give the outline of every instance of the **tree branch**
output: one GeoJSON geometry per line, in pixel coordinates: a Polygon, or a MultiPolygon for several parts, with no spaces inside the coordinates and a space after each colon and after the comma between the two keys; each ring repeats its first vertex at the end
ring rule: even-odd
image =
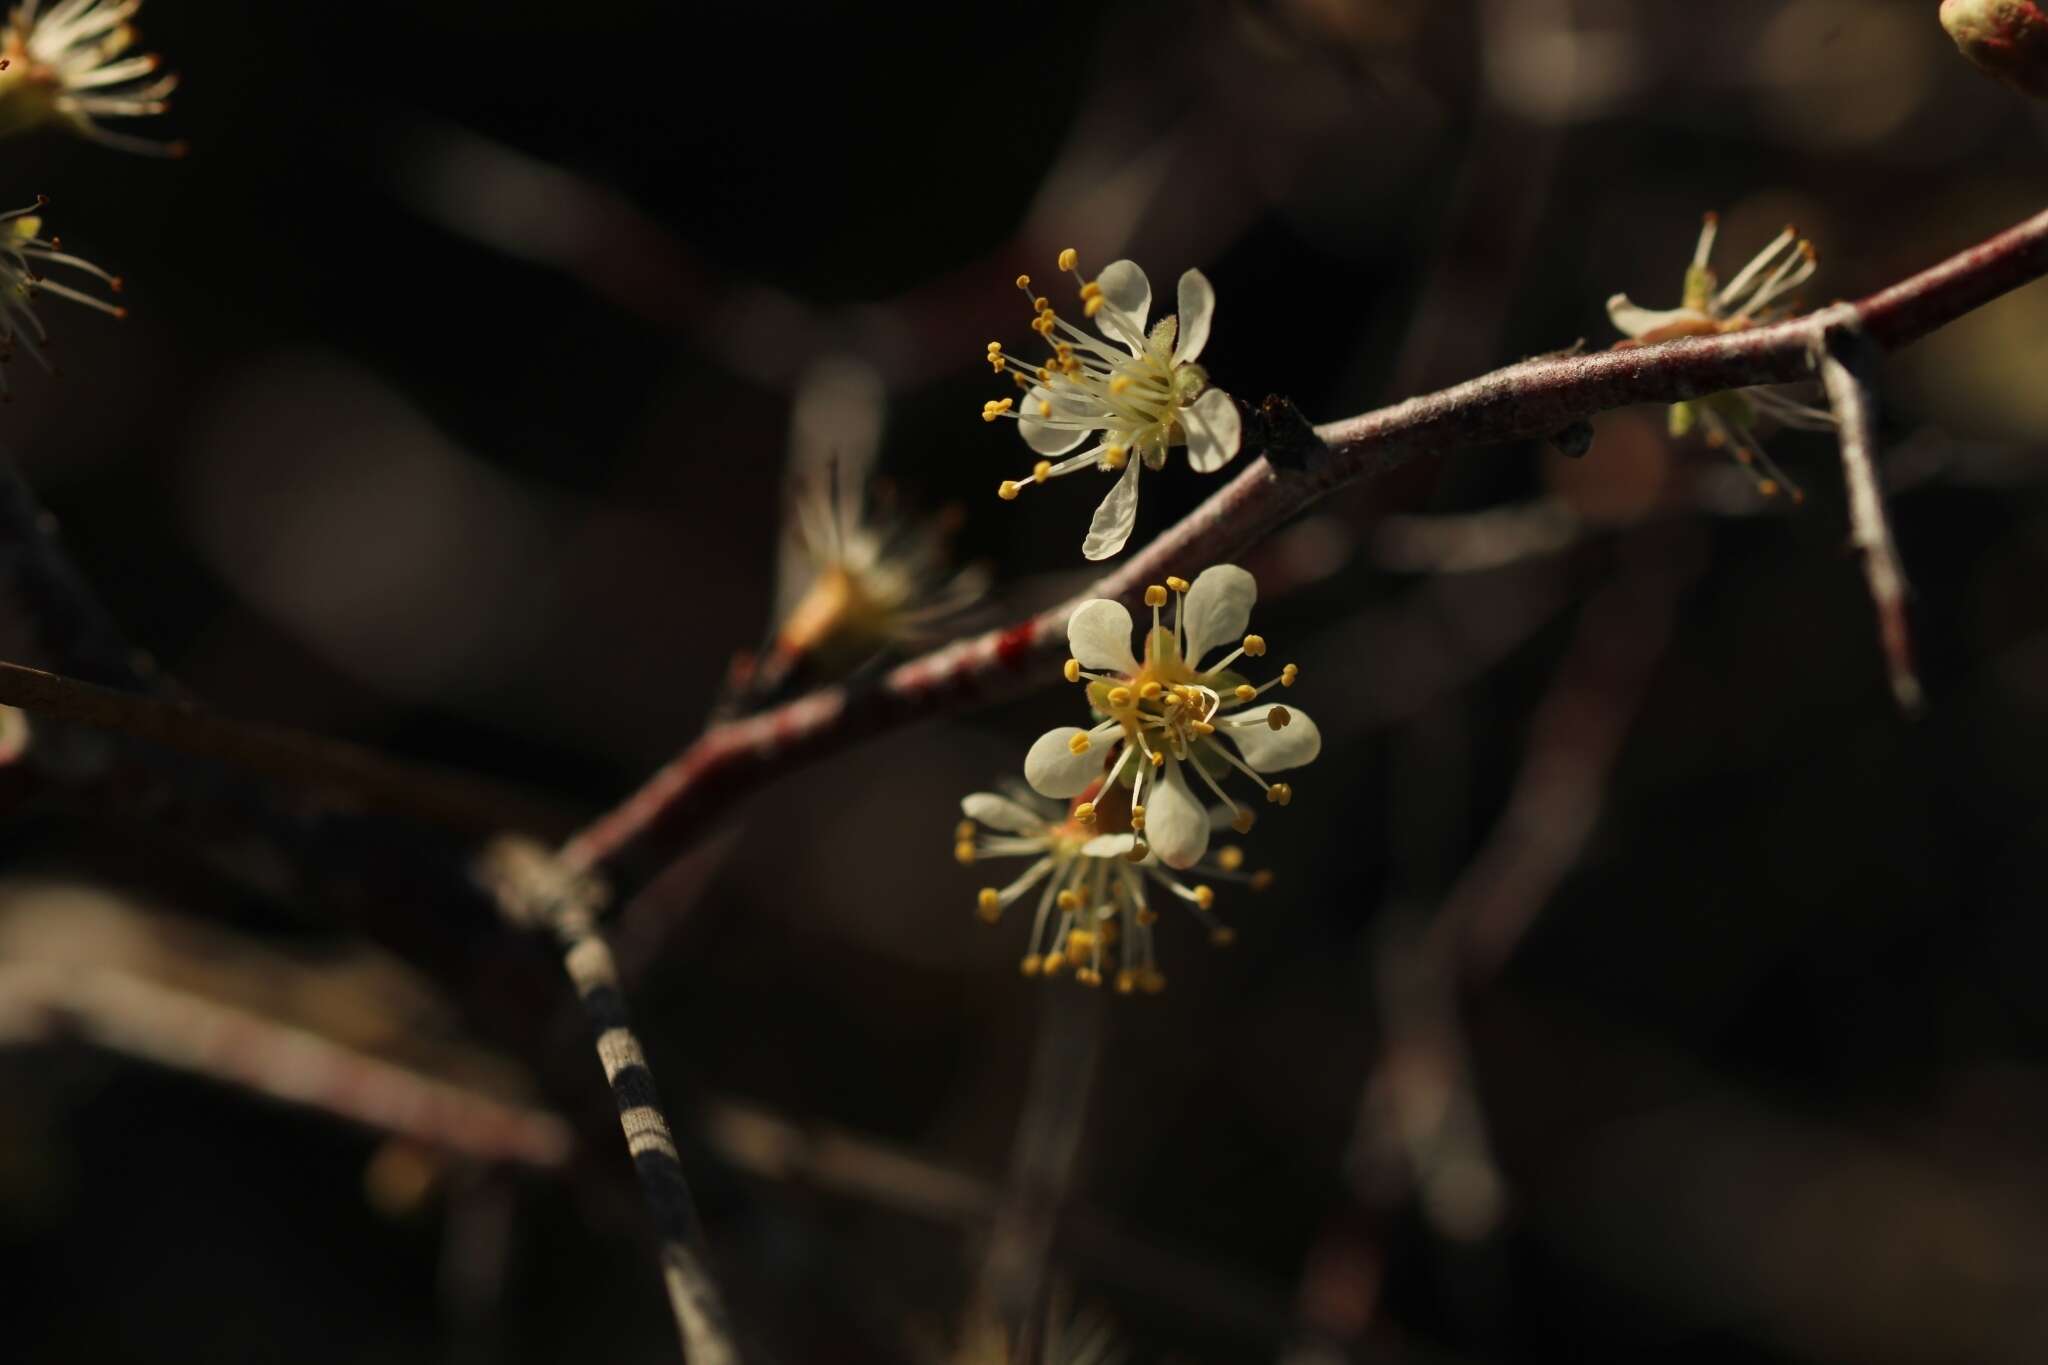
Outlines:
{"type": "Polygon", "coordinates": [[[1737,388],[1810,379],[1813,355],[1831,329],[1855,328],[1880,349],[1900,347],[2048,271],[2048,211],[1864,300],[1745,331],[1643,347],[1525,361],[1455,387],[1315,429],[1323,448],[1283,462],[1264,454],[1176,525],[1082,593],[1007,629],[958,641],[897,667],[870,689],[826,688],[764,713],[711,728],[623,802],[566,843],[562,857],[577,869],[666,859],[686,844],[707,814],[786,771],[897,726],[982,703],[1054,676],[1068,614],[1088,597],[1109,597],[1135,604],[1146,584],[1228,559],[1322,496],[1425,455],[1559,432],[1605,410],[1642,402],[1672,402],[1737,388]]]}

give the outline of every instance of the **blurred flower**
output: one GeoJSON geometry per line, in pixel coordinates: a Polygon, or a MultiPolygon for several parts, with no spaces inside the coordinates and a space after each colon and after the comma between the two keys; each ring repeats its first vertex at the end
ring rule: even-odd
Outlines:
{"type": "Polygon", "coordinates": [[[2048,98],[2048,15],[2039,0],[1941,0],[1939,20],[1964,56],[1982,71],[2021,92],[2039,98],[2048,98]]]}
{"type": "MultiPolygon", "coordinates": [[[[1788,226],[1723,286],[1709,263],[1718,228],[1717,215],[1708,212],[1684,280],[1682,302],[1676,309],[1654,310],[1637,306],[1623,293],[1614,294],[1606,303],[1611,322],[1628,337],[1619,347],[1731,332],[1774,319],[1791,310],[1773,307],[1810,278],[1818,266],[1814,249],[1788,226]]],[[[1703,425],[1709,445],[1728,447],[1738,461],[1753,472],[1760,491],[1769,497],[1782,489],[1797,503],[1804,495],[1769,457],[1752,432],[1762,417],[1798,429],[1827,429],[1833,424],[1829,413],[1762,386],[1721,393],[1672,405],[1669,424],[1673,436],[1683,436],[1703,425]]]]}
{"type": "Polygon", "coordinates": [[[1293,794],[1287,783],[1269,783],[1262,774],[1312,762],[1320,750],[1319,730],[1306,714],[1278,704],[1251,704],[1275,686],[1292,687],[1299,673],[1293,664],[1259,687],[1229,669],[1240,657],[1265,655],[1266,641],[1245,631],[1256,595],[1255,578],[1236,565],[1208,568],[1192,585],[1178,577],[1145,590],[1153,618],[1141,663],[1131,650],[1132,621],[1124,606],[1110,599],[1084,602],[1069,620],[1068,681],[1085,681],[1089,704],[1104,719],[1090,729],[1059,727],[1041,736],[1025,758],[1025,777],[1038,793],[1060,800],[1080,794],[1099,780],[1129,784],[1137,849],[1151,849],[1169,868],[1190,868],[1201,858],[1208,844],[1212,821],[1187,781],[1190,769],[1223,802],[1237,831],[1250,830],[1254,813],[1231,800],[1218,781],[1234,768],[1258,784],[1270,802],[1286,805],[1293,794]],[[1159,613],[1170,595],[1177,600],[1171,629],[1162,626],[1159,613]],[[1236,648],[1204,666],[1204,655],[1233,642],[1236,648]]]}
{"type": "MultiPolygon", "coordinates": [[[[1056,1292],[1047,1312],[1040,1349],[1033,1358],[1041,1365],[1115,1365],[1127,1357],[1108,1321],[1092,1311],[1069,1318],[1062,1293],[1056,1292]]],[[[979,1303],[967,1314],[957,1349],[950,1355],[952,1365],[1022,1365],[1024,1357],[1016,1352],[1008,1332],[992,1309],[979,1303]]]]}
{"type": "MultiPolygon", "coordinates": [[[[1131,831],[1130,792],[1097,779],[1071,803],[1050,800],[1016,788],[1008,794],[977,792],[962,799],[963,820],[956,830],[955,857],[965,865],[987,858],[1031,858],[1029,866],[1005,887],[986,887],[979,892],[978,913],[993,924],[1007,907],[1037,887],[1039,894],[1028,950],[1020,965],[1026,975],[1055,975],[1069,965],[1083,984],[1100,985],[1105,962],[1115,962],[1118,991],[1162,990],[1166,980],[1157,968],[1151,931],[1158,915],[1146,898],[1148,881],[1188,906],[1219,947],[1232,941],[1232,931],[1212,917],[1213,891],[1205,884],[1190,885],[1166,870],[1131,831]]],[[[1244,874],[1242,850],[1225,846],[1196,869],[1216,879],[1243,882],[1262,890],[1271,880],[1270,873],[1244,874]]]]}
{"type": "Polygon", "coordinates": [[[879,448],[884,404],[880,377],[859,362],[833,358],[813,368],[800,384],[793,412],[788,502],[778,551],[774,632],[760,661],[741,665],[736,680],[755,700],[774,691],[806,664],[831,677],[859,666],[886,649],[930,643],[977,603],[988,589],[984,567],[954,568],[950,544],[956,513],[920,517],[897,507],[891,486],[871,474],[879,448]]]}
{"type": "Polygon", "coordinates": [[[12,706],[0,705],[0,766],[14,763],[26,753],[32,741],[32,728],[27,713],[12,706]]]}
{"type": "MultiPolygon", "coordinates": [[[[1028,275],[1016,280],[1037,311],[1033,326],[1053,351],[1041,365],[1027,365],[1005,354],[1000,342],[989,342],[987,358],[995,373],[1008,372],[1025,395],[985,403],[983,420],[1017,419],[1024,441],[1041,456],[1028,482],[1039,483],[1090,467],[1120,475],[1094,517],[1082,551],[1089,560],[1107,559],[1123,549],[1135,524],[1140,466],[1162,469],[1169,447],[1186,444],[1190,466],[1202,474],[1219,470],[1237,454],[1242,440],[1240,415],[1230,395],[1209,386],[1206,372],[1195,362],[1209,339],[1215,292],[1201,271],[1188,270],[1178,282],[1179,311],[1146,328],[1152,293],[1145,273],[1130,260],[1118,260],[1079,288],[1084,313],[1127,354],[1062,320],[1045,297],[1032,295],[1028,275]],[[1087,449],[1069,454],[1099,435],[1087,449]]],[[[1062,251],[1059,268],[1081,278],[1075,251],[1062,251]]],[[[998,487],[1001,497],[1014,500],[1025,484],[1007,480],[998,487]]]]}
{"type": "MultiPolygon", "coordinates": [[[[126,315],[126,309],[37,274],[35,261],[75,268],[99,279],[117,293],[122,286],[119,278],[80,258],[60,251],[58,240],[37,237],[43,222],[38,212],[48,201],[39,196],[35,205],[0,215],[0,362],[11,360],[17,345],[46,369],[50,368],[41,351],[49,338],[33,307],[34,297],[46,293],[75,302],[119,318],[126,315]]],[[[10,393],[4,369],[0,367],[0,398],[10,393]]]]}
{"type": "Polygon", "coordinates": [[[0,35],[0,133],[19,131],[53,119],[64,122],[86,139],[120,149],[163,155],[183,155],[184,143],[160,143],[112,131],[100,124],[100,118],[152,116],[164,112],[178,77],[157,74],[161,61],[156,55],[125,55],[138,38],[128,21],[140,7],[141,0],[61,0],[44,12],[40,0],[25,0],[13,8],[0,35]]]}

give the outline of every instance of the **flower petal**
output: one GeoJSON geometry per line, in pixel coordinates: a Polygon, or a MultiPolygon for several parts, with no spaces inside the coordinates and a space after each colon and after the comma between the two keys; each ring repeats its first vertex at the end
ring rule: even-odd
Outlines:
{"type": "Polygon", "coordinates": [[[1083,845],[1080,851],[1083,856],[1101,858],[1120,857],[1130,852],[1135,843],[1135,837],[1129,832],[1098,835],[1083,845]]]}
{"type": "Polygon", "coordinates": [[[1235,402],[1224,391],[1212,387],[1180,413],[1180,423],[1186,438],[1189,464],[1196,472],[1209,473],[1221,469],[1238,453],[1242,443],[1241,416],[1235,402]]]}
{"type": "Polygon", "coordinates": [[[1138,495],[1138,483],[1141,459],[1130,458],[1121,476],[1096,510],[1083,546],[1084,558],[1092,561],[1106,559],[1120,552],[1126,543],[1135,524],[1138,495]]]}
{"type": "Polygon", "coordinates": [[[1133,624],[1129,612],[1118,602],[1108,599],[1093,599],[1083,604],[1071,616],[1068,625],[1069,650],[1084,668],[1131,676],[1140,670],[1131,647],[1133,624]]]}
{"type": "Polygon", "coordinates": [[[1210,821],[1203,805],[1192,792],[1178,760],[1168,759],[1162,779],[1150,785],[1145,802],[1145,837],[1156,855],[1169,868],[1184,869],[1194,865],[1206,851],[1210,835],[1210,821]]]}
{"type": "Polygon", "coordinates": [[[1063,410],[1054,393],[1043,384],[1033,387],[1024,397],[1018,410],[1020,431],[1027,445],[1038,454],[1049,456],[1061,455],[1074,449],[1090,436],[1091,428],[1068,425],[1076,415],[1063,410]],[[1047,405],[1052,409],[1049,414],[1042,411],[1047,405]]]}
{"type": "Polygon", "coordinates": [[[1048,821],[1038,813],[1016,801],[994,793],[977,792],[962,798],[961,809],[967,818],[994,830],[1015,834],[1038,834],[1046,828],[1048,821]]]}
{"type": "Polygon", "coordinates": [[[1639,337],[1677,323],[1694,323],[1704,320],[1704,315],[1695,310],[1681,308],[1666,310],[1646,309],[1632,303],[1625,294],[1619,293],[1609,299],[1606,306],[1612,325],[1629,337],[1639,337]]]}
{"type": "Polygon", "coordinates": [[[1088,733],[1077,727],[1057,727],[1043,734],[1028,751],[1024,767],[1026,780],[1034,790],[1047,797],[1066,799],[1078,795],[1102,774],[1103,753],[1093,747],[1077,755],[1071,748],[1073,737],[1088,733]]]}
{"type": "Polygon", "coordinates": [[[1103,304],[1096,317],[1097,325],[1104,334],[1122,343],[1135,355],[1142,353],[1146,339],[1146,321],[1152,304],[1149,282],[1142,269],[1132,261],[1125,259],[1113,262],[1102,271],[1095,281],[1101,288],[1103,304]]]}
{"type": "Polygon", "coordinates": [[[1302,766],[1314,760],[1321,753],[1320,731],[1307,713],[1288,705],[1289,722],[1277,731],[1271,728],[1267,716],[1280,703],[1254,706],[1231,716],[1231,723],[1223,732],[1232,740],[1247,763],[1260,772],[1279,771],[1302,766]]]}
{"type": "Polygon", "coordinates": [[[1226,564],[1205,569],[1190,586],[1181,611],[1186,634],[1185,657],[1199,672],[1201,657],[1214,647],[1241,640],[1246,633],[1257,592],[1255,576],[1240,567],[1226,564]]]}
{"type": "Polygon", "coordinates": [[[1205,346],[1209,335],[1215,300],[1214,288],[1200,270],[1189,270],[1179,279],[1178,290],[1179,341],[1173,356],[1173,364],[1195,361],[1205,346]]]}

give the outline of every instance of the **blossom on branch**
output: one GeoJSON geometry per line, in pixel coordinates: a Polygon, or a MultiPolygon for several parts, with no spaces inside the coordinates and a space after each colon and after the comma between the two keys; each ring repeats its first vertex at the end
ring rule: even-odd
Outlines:
{"type": "MultiPolygon", "coordinates": [[[[978,914],[994,924],[1008,906],[1037,890],[1036,912],[1022,969],[1026,975],[1054,976],[1070,966],[1082,984],[1101,985],[1106,965],[1113,965],[1117,990],[1157,992],[1166,984],[1156,962],[1152,933],[1158,914],[1149,898],[1148,887],[1187,906],[1218,946],[1229,944],[1234,933],[1211,914],[1215,893],[1207,884],[1189,884],[1164,867],[1131,830],[1131,792],[1098,779],[1073,802],[1054,801],[1019,789],[1009,794],[973,793],[962,800],[964,819],[956,829],[955,856],[963,865],[987,858],[1030,858],[1025,870],[1003,887],[984,887],[978,894],[978,914]]],[[[1244,873],[1242,850],[1225,846],[1201,861],[1196,870],[1212,879],[1247,883],[1259,891],[1271,882],[1270,872],[1244,873]]]]}
{"type": "MultiPolygon", "coordinates": [[[[1188,780],[1190,771],[1224,804],[1233,829],[1249,831],[1255,816],[1225,793],[1222,783],[1235,769],[1252,779],[1271,803],[1286,805],[1293,794],[1288,783],[1268,781],[1264,774],[1308,764],[1320,751],[1320,732],[1305,712],[1259,699],[1273,688],[1293,686],[1299,674],[1293,663],[1259,686],[1231,670],[1239,658],[1264,656],[1265,639],[1246,632],[1257,591],[1254,576],[1235,565],[1208,568],[1193,584],[1177,577],[1145,589],[1153,620],[1144,640],[1142,661],[1131,649],[1133,623],[1127,609],[1112,599],[1083,602],[1068,621],[1071,656],[1064,669],[1069,682],[1085,682],[1089,705],[1102,720],[1090,728],[1058,727],[1041,736],[1026,756],[1025,775],[1033,789],[1056,800],[1077,796],[1099,781],[1128,788],[1136,847],[1151,850],[1168,868],[1192,868],[1206,851],[1211,830],[1210,815],[1188,780]],[[1175,601],[1171,627],[1162,624],[1161,612],[1170,595],[1175,601]],[[1227,645],[1229,651],[1205,663],[1205,656],[1227,645]]],[[[1090,813],[1085,802],[1075,812],[1084,820],[1090,813]]]]}
{"type": "Polygon", "coordinates": [[[11,393],[3,364],[14,356],[17,347],[46,369],[51,367],[42,353],[49,337],[32,304],[38,294],[51,294],[119,318],[126,316],[126,309],[37,273],[37,262],[77,269],[100,280],[116,293],[123,287],[120,278],[79,257],[62,252],[58,240],[39,238],[42,222],[39,211],[48,201],[39,195],[37,204],[0,215],[0,399],[11,393]]]}
{"type": "MultiPolygon", "coordinates": [[[[1618,346],[1646,345],[1683,337],[1718,335],[1770,321],[1791,310],[1776,306],[1811,277],[1818,265],[1813,247],[1788,226],[1723,286],[1709,263],[1719,224],[1716,214],[1706,214],[1693,258],[1685,274],[1682,302],[1676,309],[1644,309],[1619,292],[1608,299],[1607,310],[1613,324],[1629,338],[1618,346]]],[[[1728,447],[1738,462],[1751,471],[1766,497],[1784,490],[1795,503],[1804,499],[1801,491],[1770,458],[1752,432],[1760,418],[1798,429],[1819,430],[1833,426],[1829,413],[1767,387],[1753,387],[1675,403],[1670,410],[1671,434],[1681,437],[1702,426],[1709,445],[1728,447]]]]}
{"type": "Polygon", "coordinates": [[[989,342],[986,357],[995,373],[1009,373],[1022,394],[985,403],[984,421],[1017,420],[1025,443],[1041,457],[1027,481],[1003,480],[998,491],[1005,500],[1016,498],[1024,486],[1092,468],[1116,475],[1116,482],[1095,513],[1082,553],[1091,561],[1112,557],[1124,547],[1135,524],[1140,468],[1162,469],[1170,447],[1186,445],[1190,467],[1203,474],[1218,471],[1237,454],[1242,442],[1241,417],[1230,395],[1210,385],[1198,359],[1210,335],[1215,295],[1201,271],[1187,270],[1178,283],[1178,310],[1146,328],[1152,292],[1143,270],[1130,260],[1113,261],[1094,281],[1082,278],[1076,251],[1069,248],[1060,254],[1059,267],[1079,279],[1082,310],[1100,329],[1106,342],[1060,318],[1047,298],[1033,295],[1029,276],[1018,276],[1017,285],[1032,301],[1036,316],[1033,326],[1052,351],[1040,364],[1028,364],[1006,354],[1000,342],[989,342]]]}
{"type": "Polygon", "coordinates": [[[2048,98],[2048,11],[2039,0],[1941,0],[1939,20],[1964,56],[1982,71],[2021,92],[2039,98],[2048,98]]]}
{"type": "Polygon", "coordinates": [[[146,117],[162,113],[177,82],[176,75],[159,74],[160,58],[152,54],[128,55],[138,36],[129,22],[142,0],[60,0],[45,11],[40,0],[24,0],[13,7],[0,34],[0,133],[18,131],[54,120],[65,124],[82,137],[118,149],[170,156],[183,155],[184,143],[161,143],[113,131],[99,121],[104,118],[146,117]]]}

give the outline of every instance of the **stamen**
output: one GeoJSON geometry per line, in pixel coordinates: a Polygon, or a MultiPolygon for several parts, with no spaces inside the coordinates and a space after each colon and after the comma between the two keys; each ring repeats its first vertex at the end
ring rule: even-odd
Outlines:
{"type": "Polygon", "coordinates": [[[1077,268],[1078,258],[1076,249],[1070,247],[1062,250],[1057,259],[1058,268],[1063,272],[1072,272],[1077,268]]]}
{"type": "Polygon", "coordinates": [[[1091,742],[1087,733],[1081,732],[1071,737],[1069,743],[1070,752],[1076,756],[1085,755],[1091,749],[1091,742]]]}
{"type": "Polygon", "coordinates": [[[1150,585],[1145,589],[1144,600],[1147,605],[1155,609],[1164,606],[1167,600],[1167,589],[1161,585],[1150,585]]]}
{"type": "Polygon", "coordinates": [[[1292,790],[1289,784],[1283,782],[1271,784],[1267,789],[1266,794],[1269,802],[1284,806],[1291,803],[1292,790]]]}
{"type": "Polygon", "coordinates": [[[1275,705],[1268,710],[1267,717],[1267,722],[1270,729],[1277,731],[1286,727],[1291,722],[1291,713],[1282,706],[1275,705]]]}
{"type": "Polygon", "coordinates": [[[1051,476],[1052,466],[1050,460],[1040,460],[1033,466],[1032,477],[1033,482],[1042,484],[1051,476]]]}
{"type": "Polygon", "coordinates": [[[998,485],[998,496],[1005,501],[1014,500],[1020,495],[1021,489],[1020,485],[1014,480],[1004,480],[998,485]]]}
{"type": "Polygon", "coordinates": [[[1245,636],[1242,645],[1243,654],[1253,657],[1262,657],[1266,652],[1267,645],[1262,636],[1255,634],[1245,636]]]}
{"type": "Polygon", "coordinates": [[[1081,664],[1077,658],[1070,657],[1063,665],[1063,676],[1068,683],[1078,683],[1081,679],[1081,664]]]}
{"type": "Polygon", "coordinates": [[[980,918],[991,924],[997,922],[1001,915],[1002,905],[1000,894],[994,887],[984,887],[978,892],[977,912],[980,918]]]}
{"type": "Polygon", "coordinates": [[[1239,702],[1249,702],[1255,699],[1259,693],[1257,688],[1248,684],[1240,684],[1235,690],[1234,695],[1239,702]]]}
{"type": "Polygon", "coordinates": [[[1293,663],[1289,663],[1284,666],[1279,679],[1280,683],[1283,687],[1293,687],[1299,676],[1299,668],[1293,663]]]}

